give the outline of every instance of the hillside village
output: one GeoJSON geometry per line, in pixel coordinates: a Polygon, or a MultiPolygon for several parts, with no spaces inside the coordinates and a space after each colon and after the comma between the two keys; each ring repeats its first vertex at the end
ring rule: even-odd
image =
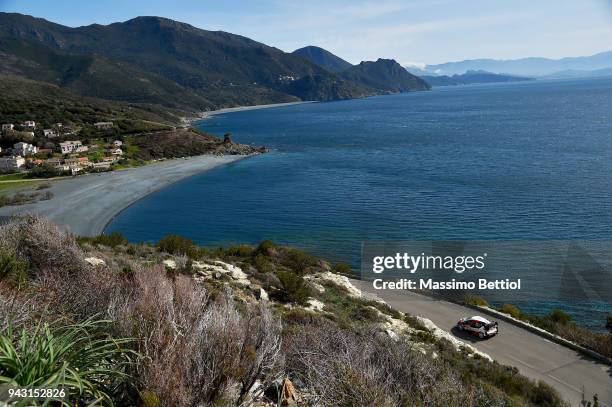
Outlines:
{"type": "Polygon", "coordinates": [[[56,123],[48,128],[41,128],[34,120],[28,120],[18,124],[8,123],[2,124],[0,171],[4,173],[30,172],[43,176],[76,175],[83,172],[107,171],[112,169],[114,165],[121,163],[124,152],[122,148],[124,144],[122,140],[113,138],[114,122],[96,122],[91,125],[95,131],[92,137],[83,140],[82,130],[56,123]]]}

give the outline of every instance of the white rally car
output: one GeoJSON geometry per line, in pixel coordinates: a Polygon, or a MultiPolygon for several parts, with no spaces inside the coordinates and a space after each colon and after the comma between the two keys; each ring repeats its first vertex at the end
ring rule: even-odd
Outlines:
{"type": "Polygon", "coordinates": [[[490,337],[496,335],[498,332],[498,323],[490,321],[480,316],[472,316],[474,317],[460,319],[457,324],[457,328],[460,330],[472,333],[482,339],[490,337]]]}

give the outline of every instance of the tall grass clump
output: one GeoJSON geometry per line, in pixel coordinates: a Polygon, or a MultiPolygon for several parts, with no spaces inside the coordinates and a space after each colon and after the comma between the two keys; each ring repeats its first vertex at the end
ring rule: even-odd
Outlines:
{"type": "Polygon", "coordinates": [[[204,288],[190,277],[182,275],[169,278],[160,267],[134,271],[130,285],[124,293],[119,294],[111,312],[115,319],[119,321],[124,334],[138,338],[138,348],[145,358],[137,368],[141,398],[150,404],[162,406],[227,405],[240,406],[250,397],[250,391],[258,378],[264,383],[276,378],[280,364],[281,325],[279,320],[273,316],[265,304],[244,307],[240,312],[235,305],[232,293],[227,290],[213,299],[204,288]]]}
{"type": "Polygon", "coordinates": [[[120,400],[127,384],[132,380],[128,372],[135,355],[128,347],[130,339],[114,339],[104,332],[109,329],[109,321],[89,319],[80,323],[64,326],[51,326],[47,324],[41,324],[31,329],[23,328],[18,332],[14,332],[12,325],[0,334],[0,384],[18,387],[63,388],[67,391],[70,404],[78,403],[88,404],[94,402],[104,405],[114,406],[116,400],[120,400]]]}

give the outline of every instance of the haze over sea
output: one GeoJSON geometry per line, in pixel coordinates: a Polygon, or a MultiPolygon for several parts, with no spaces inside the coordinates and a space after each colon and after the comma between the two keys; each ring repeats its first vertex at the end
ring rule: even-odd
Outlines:
{"type": "MultiPolygon", "coordinates": [[[[317,103],[216,115],[197,124],[203,130],[220,135],[230,131],[239,142],[268,146],[273,152],[194,176],[155,193],[127,208],[111,222],[106,232],[119,231],[133,241],[154,241],[170,233],[183,235],[205,245],[255,244],[264,239],[299,247],[332,261],[347,261],[358,267],[362,240],[545,240],[558,239],[612,240],[612,78],[582,80],[545,81],[439,88],[428,91],[327,103],[317,103]]],[[[580,305],[560,304],[588,325],[601,325],[600,314],[592,320],[587,314],[592,304],[580,311],[580,305]]],[[[609,304],[598,304],[601,313],[612,311],[609,304]]],[[[531,304],[534,311],[549,307],[531,304]]]]}

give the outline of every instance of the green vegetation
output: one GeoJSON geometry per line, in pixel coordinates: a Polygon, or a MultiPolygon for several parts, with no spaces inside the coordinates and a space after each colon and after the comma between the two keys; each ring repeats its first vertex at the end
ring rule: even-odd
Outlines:
{"type": "Polygon", "coordinates": [[[41,200],[48,200],[53,198],[53,194],[50,190],[43,193],[39,192],[28,193],[22,192],[18,192],[12,195],[0,195],[0,207],[7,206],[20,205],[35,202],[41,200]]]}
{"type": "Polygon", "coordinates": [[[177,235],[168,235],[158,242],[158,247],[161,251],[166,252],[170,254],[185,255],[191,258],[195,257],[197,253],[196,247],[193,241],[177,235]]]}
{"type": "Polygon", "coordinates": [[[351,265],[347,263],[342,263],[342,262],[334,265],[333,270],[336,273],[346,275],[353,275],[353,271],[351,265]]]}
{"type": "Polygon", "coordinates": [[[564,406],[552,388],[522,377],[516,370],[484,360],[436,337],[413,318],[383,304],[354,295],[340,277],[329,279],[330,264],[299,251],[264,241],[257,247],[243,245],[226,248],[201,248],[185,237],[167,236],[156,245],[130,244],[119,234],[75,239],[42,218],[28,217],[0,226],[0,375],[4,381],[26,385],[49,384],[69,387],[68,405],[86,405],[98,397],[100,405],[191,406],[253,405],[252,389],[256,382],[264,386],[254,402],[280,405],[287,401],[278,398],[279,380],[291,379],[301,398],[300,406],[371,406],[426,405],[434,407],[523,406],[564,406]],[[10,285],[10,275],[24,275],[27,284],[10,285]],[[90,256],[105,261],[94,266],[83,260],[90,256]],[[206,266],[226,268],[226,272],[206,272],[206,266]],[[172,259],[177,267],[163,267],[162,260],[172,259]],[[97,320],[102,313],[108,321],[97,320]]]}
{"type": "Polygon", "coordinates": [[[131,340],[112,338],[106,332],[109,328],[109,321],[90,319],[76,324],[52,326],[48,324],[40,324],[32,329],[23,328],[18,332],[14,332],[14,328],[11,324],[0,335],[0,383],[18,387],[65,388],[69,393],[70,405],[77,403],[87,404],[95,401],[105,405],[112,405],[120,398],[126,384],[132,380],[128,372],[136,354],[127,348],[131,340]]]}
{"type": "Polygon", "coordinates": [[[65,126],[77,129],[84,128],[86,137],[92,123],[103,121],[112,121],[117,120],[124,125],[142,126],[138,123],[158,123],[158,127],[179,121],[178,114],[168,109],[106,101],[100,99],[80,97],[54,85],[14,76],[0,75],[0,91],[3,96],[0,100],[0,115],[5,123],[20,123],[26,120],[35,120],[42,128],[50,128],[56,123],[61,123],[65,126]]]}
{"type": "Polygon", "coordinates": [[[0,281],[3,280],[14,286],[26,283],[27,279],[27,273],[30,266],[27,260],[18,259],[15,254],[8,251],[4,250],[0,252],[0,281]]]}
{"type": "Polygon", "coordinates": [[[275,293],[275,297],[282,302],[289,302],[301,305],[305,305],[311,293],[310,289],[306,283],[303,277],[292,272],[288,271],[283,271],[276,273],[282,289],[275,293]]]}
{"type": "Polygon", "coordinates": [[[471,295],[466,298],[465,302],[470,305],[477,306],[481,306],[488,307],[489,305],[487,301],[484,298],[476,296],[471,295]]]}
{"type": "Polygon", "coordinates": [[[358,97],[367,93],[361,85],[349,82],[302,58],[233,34],[201,30],[178,22],[156,17],[139,17],[129,21],[105,26],[69,28],[21,15],[0,14],[0,52],[9,56],[0,62],[0,70],[59,85],[75,94],[144,105],[158,105],[190,112],[196,112],[220,107],[311,100],[314,95],[320,100],[358,97]],[[44,38],[61,38],[61,50],[56,43],[44,38]]]}
{"type": "Polygon", "coordinates": [[[110,234],[103,234],[93,237],[80,237],[76,239],[81,243],[89,243],[95,245],[99,245],[106,246],[112,248],[122,245],[126,245],[130,242],[120,233],[118,232],[114,232],[110,234]]]}
{"type": "Polygon", "coordinates": [[[511,304],[504,304],[499,310],[517,319],[528,323],[599,353],[607,357],[612,358],[612,335],[603,333],[595,332],[571,322],[571,316],[562,310],[552,310],[549,314],[542,316],[537,316],[526,314],[516,306],[511,304]]]}

